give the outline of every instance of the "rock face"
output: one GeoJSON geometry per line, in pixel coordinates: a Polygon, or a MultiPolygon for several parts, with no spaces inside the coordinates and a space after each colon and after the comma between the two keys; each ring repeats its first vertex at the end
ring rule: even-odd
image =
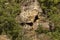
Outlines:
{"type": "Polygon", "coordinates": [[[33,1],[29,3],[29,2],[28,0],[27,4],[21,6],[21,12],[19,16],[19,20],[22,22],[27,23],[34,22],[35,16],[38,15],[39,12],[43,12],[42,11],[39,5],[38,4],[37,0],[35,0],[33,1]],[[28,5],[29,4],[31,5],[28,5]]]}
{"type": "Polygon", "coordinates": [[[20,14],[21,22],[30,23],[30,22],[34,22],[35,16],[39,13],[35,10],[28,10],[25,12],[23,12],[20,14]]]}
{"type": "MultiPolygon", "coordinates": [[[[37,0],[26,0],[26,2],[24,2],[21,6],[21,12],[16,18],[16,19],[18,22],[19,23],[23,26],[24,31],[25,35],[23,36],[28,37],[33,39],[30,40],[39,40],[37,37],[35,30],[37,30],[39,24],[41,24],[43,28],[45,28],[49,29],[49,22],[46,21],[44,22],[45,17],[41,16],[42,10],[40,6],[39,5],[39,4],[37,0]],[[31,34],[32,34],[32,35],[31,36],[31,34]]],[[[25,40],[25,39],[24,38],[24,40],[25,40]]]]}

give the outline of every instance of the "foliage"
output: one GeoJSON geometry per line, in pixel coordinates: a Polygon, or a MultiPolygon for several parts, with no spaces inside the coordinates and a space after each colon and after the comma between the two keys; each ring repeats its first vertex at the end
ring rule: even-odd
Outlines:
{"type": "MultiPolygon", "coordinates": [[[[53,22],[55,27],[55,31],[54,32],[50,32],[46,33],[49,34],[52,38],[54,40],[60,40],[60,30],[59,32],[60,28],[60,0],[38,0],[38,1],[40,4],[43,11],[43,14],[47,16],[47,20],[48,19],[53,22]]],[[[38,29],[38,32],[42,30],[40,29],[38,29]]]]}
{"type": "Polygon", "coordinates": [[[15,17],[21,12],[20,9],[20,0],[0,0],[0,36],[2,34],[6,34],[11,37],[12,37],[12,40],[15,40],[18,36],[18,35],[21,31],[22,30],[19,24],[16,22],[15,17]]]}

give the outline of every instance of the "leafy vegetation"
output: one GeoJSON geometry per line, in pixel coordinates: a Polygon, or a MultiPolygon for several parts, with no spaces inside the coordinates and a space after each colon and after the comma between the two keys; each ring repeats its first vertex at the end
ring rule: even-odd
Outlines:
{"type": "MultiPolygon", "coordinates": [[[[38,1],[40,4],[43,11],[43,14],[47,16],[47,20],[48,19],[53,22],[55,27],[55,31],[53,32],[49,32],[45,33],[50,35],[48,36],[51,36],[53,40],[60,40],[60,30],[59,32],[60,28],[60,0],[38,0],[38,1]]],[[[38,34],[40,30],[41,33],[42,31],[39,29],[38,29],[38,34]]]]}
{"type": "Polygon", "coordinates": [[[0,36],[2,34],[6,34],[11,37],[12,37],[12,40],[15,40],[18,36],[19,32],[20,34],[21,29],[20,25],[16,22],[15,17],[21,12],[20,10],[20,6],[19,2],[20,4],[19,0],[0,0],[0,36]]]}

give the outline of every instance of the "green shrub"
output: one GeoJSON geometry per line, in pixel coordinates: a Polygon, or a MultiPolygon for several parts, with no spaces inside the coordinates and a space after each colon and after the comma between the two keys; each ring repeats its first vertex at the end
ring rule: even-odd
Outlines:
{"type": "Polygon", "coordinates": [[[15,17],[21,12],[20,9],[20,3],[16,2],[20,0],[0,0],[0,35],[3,34],[5,34],[13,38],[11,39],[14,40],[18,37],[18,36],[21,30],[22,30],[19,24],[16,22],[15,17]]]}

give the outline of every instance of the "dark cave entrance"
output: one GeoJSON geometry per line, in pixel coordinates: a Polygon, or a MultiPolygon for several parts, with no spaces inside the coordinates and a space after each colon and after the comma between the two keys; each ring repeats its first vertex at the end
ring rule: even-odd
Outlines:
{"type": "Polygon", "coordinates": [[[34,21],[35,22],[37,22],[35,21],[39,19],[38,16],[39,15],[36,15],[34,21]]]}
{"type": "Polygon", "coordinates": [[[33,25],[32,21],[31,23],[20,23],[20,25],[24,26],[26,24],[32,26],[33,26],[33,25]]]}
{"type": "Polygon", "coordinates": [[[32,21],[31,23],[25,23],[28,25],[33,26],[33,25],[32,21]]]}

